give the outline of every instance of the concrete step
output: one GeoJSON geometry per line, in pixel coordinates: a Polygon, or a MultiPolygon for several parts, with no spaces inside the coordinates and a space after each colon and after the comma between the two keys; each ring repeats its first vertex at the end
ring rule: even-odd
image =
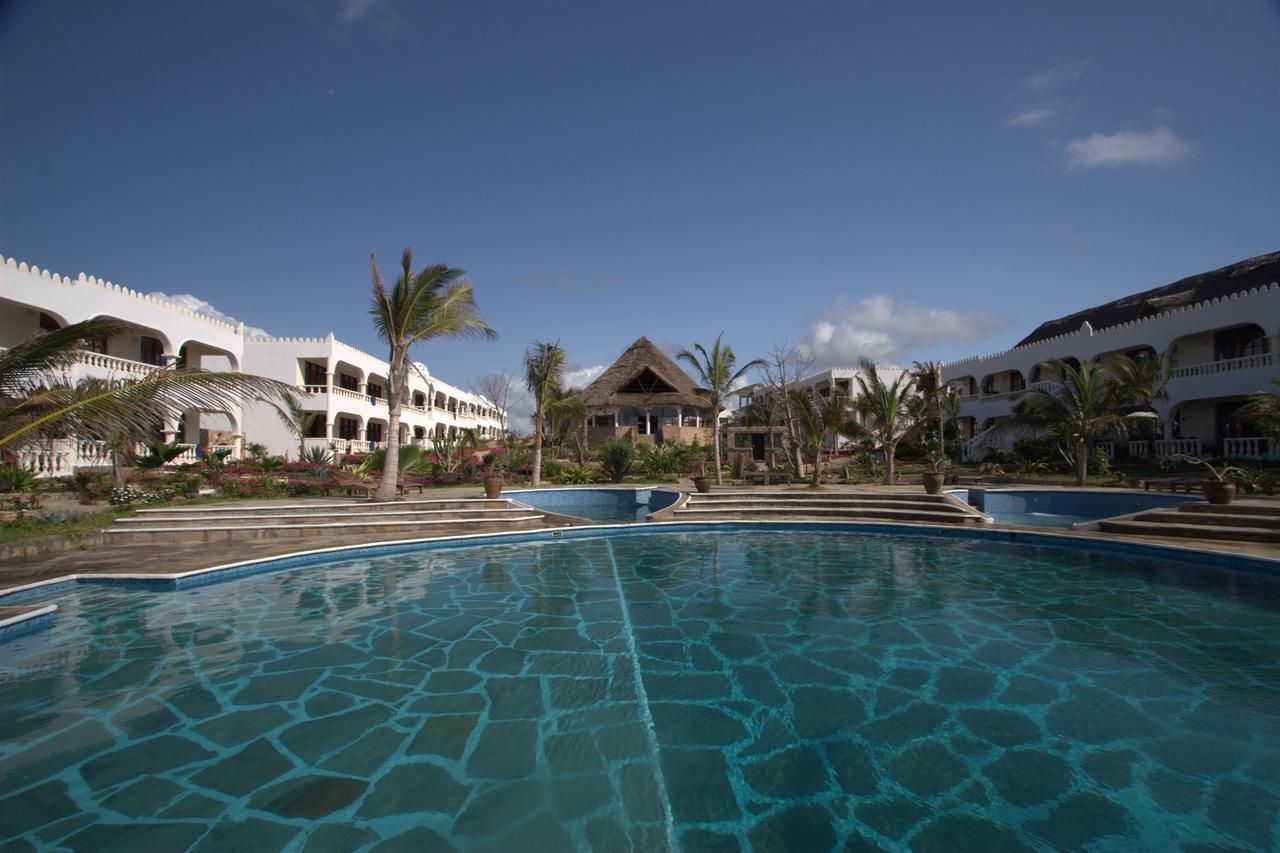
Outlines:
{"type": "Polygon", "coordinates": [[[745,491],[718,491],[691,494],[691,499],[714,501],[752,499],[778,499],[792,501],[817,500],[875,500],[896,502],[950,503],[949,497],[943,494],[932,495],[922,492],[917,493],[895,492],[826,492],[819,490],[792,490],[786,491],[757,489],[745,491]]]}
{"type": "Polygon", "coordinates": [[[377,523],[385,521],[407,522],[446,519],[490,519],[495,520],[528,515],[530,510],[518,507],[503,508],[408,510],[398,510],[370,512],[302,512],[263,514],[258,515],[222,513],[218,514],[142,515],[118,519],[116,524],[139,528],[209,527],[247,527],[280,524],[296,524],[309,525],[343,523],[377,523]]]}
{"type": "Polygon", "coordinates": [[[871,498],[843,499],[814,498],[798,499],[748,498],[728,500],[705,501],[691,498],[685,506],[691,508],[719,508],[746,511],[771,508],[788,507],[806,510],[827,508],[868,509],[906,509],[915,508],[935,512],[951,512],[963,514],[968,511],[960,504],[947,501],[888,501],[871,498]]]}
{"type": "Polygon", "coordinates": [[[1176,507],[1177,511],[1184,513],[1200,513],[1212,515],[1248,515],[1267,516],[1280,518],[1280,502],[1264,501],[1237,500],[1225,505],[1210,504],[1206,502],[1189,502],[1180,504],[1176,507]]]}
{"type": "Polygon", "coordinates": [[[981,520],[979,516],[961,511],[931,511],[924,509],[872,507],[850,507],[842,508],[783,506],[754,507],[747,509],[686,507],[673,510],[672,516],[679,520],[747,520],[764,518],[777,519],[910,521],[927,523],[952,524],[976,523],[981,520]]]}
{"type": "Polygon", "coordinates": [[[1215,512],[1183,512],[1171,510],[1162,510],[1139,513],[1131,517],[1135,521],[1165,524],[1189,524],[1199,526],[1242,527],[1253,527],[1280,530],[1280,515],[1215,512]]]}
{"type": "Polygon", "coordinates": [[[370,512],[410,510],[508,508],[513,505],[509,499],[463,498],[449,499],[409,500],[390,502],[340,501],[320,503],[259,505],[203,505],[187,507],[143,508],[136,513],[140,516],[173,517],[195,514],[214,516],[222,514],[249,515],[274,515],[313,512],[327,513],[340,512],[370,512]]]}
{"type": "Polygon", "coordinates": [[[525,514],[516,516],[469,518],[444,517],[433,520],[391,521],[350,521],[342,523],[268,523],[240,526],[114,526],[105,531],[113,542],[132,544],[149,543],[206,542],[376,534],[402,534],[406,538],[484,532],[531,529],[546,525],[543,514],[525,514]]]}
{"type": "Polygon", "coordinates": [[[1280,544],[1280,530],[1257,527],[1218,526],[1194,524],[1157,523],[1153,522],[1104,520],[1098,523],[1103,532],[1123,533],[1132,535],[1273,543],[1280,544]]]}

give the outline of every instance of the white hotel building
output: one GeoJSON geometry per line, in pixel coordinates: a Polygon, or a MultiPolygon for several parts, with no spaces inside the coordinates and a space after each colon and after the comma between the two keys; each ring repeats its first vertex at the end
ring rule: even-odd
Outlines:
{"type": "MultiPolygon", "coordinates": [[[[385,441],[388,415],[385,397],[388,362],[335,340],[332,334],[324,338],[246,338],[243,323],[233,325],[82,273],[73,279],[0,255],[0,348],[10,347],[37,332],[104,316],[126,324],[127,330],[108,339],[91,341],[66,378],[73,382],[86,378],[125,380],[141,377],[160,366],[183,365],[213,370],[236,370],[276,379],[295,386],[304,410],[321,414],[305,444],[330,447],[337,453],[368,450],[385,441]]],[[[265,444],[271,453],[298,457],[299,444],[272,407],[250,401],[218,412],[194,411],[173,414],[165,425],[162,436],[188,447],[178,462],[194,460],[197,444],[209,449],[226,448],[238,457],[247,441],[265,444]]],[[[484,439],[501,434],[500,414],[487,400],[439,380],[420,364],[410,382],[410,402],[402,410],[401,439],[427,446],[430,437],[471,429],[484,439]]],[[[106,450],[99,442],[72,439],[21,449],[18,461],[45,476],[64,476],[80,466],[106,464],[106,450]]]]}
{"type": "Polygon", "coordinates": [[[1280,326],[1280,256],[1279,252],[1256,257],[1044,323],[1010,350],[945,364],[944,379],[962,394],[959,425],[967,459],[980,461],[991,447],[1009,448],[1022,433],[1008,424],[1020,396],[1028,389],[1056,387],[1042,374],[1044,362],[1054,359],[1097,363],[1119,354],[1149,353],[1163,358],[1170,370],[1165,399],[1154,401],[1159,439],[1101,442],[1100,449],[1111,456],[1120,449],[1137,458],[1175,454],[1218,455],[1236,459],[1279,457],[1280,449],[1259,433],[1255,425],[1238,416],[1238,409],[1256,392],[1276,389],[1269,382],[1278,375],[1275,352],[1280,326]]]}

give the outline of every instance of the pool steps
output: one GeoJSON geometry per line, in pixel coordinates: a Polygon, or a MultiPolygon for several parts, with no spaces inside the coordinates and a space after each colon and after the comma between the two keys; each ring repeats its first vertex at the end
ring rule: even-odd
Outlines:
{"type": "Polygon", "coordinates": [[[1134,535],[1256,542],[1280,544],[1280,501],[1271,501],[1242,499],[1227,505],[1216,505],[1200,502],[1184,504],[1174,508],[1146,511],[1098,522],[1101,531],[1134,535]]]}
{"type": "Polygon", "coordinates": [[[797,491],[760,492],[713,492],[703,494],[692,494],[686,503],[671,510],[670,517],[675,520],[696,520],[771,519],[776,518],[834,520],[838,519],[906,521],[946,524],[983,523],[987,517],[950,496],[906,493],[820,493],[797,491]]]}
{"type": "Polygon", "coordinates": [[[431,535],[446,535],[453,532],[490,532],[531,529],[546,526],[547,521],[543,513],[504,499],[491,500],[482,498],[385,502],[350,502],[284,505],[142,509],[134,517],[120,518],[106,531],[114,542],[129,544],[228,541],[374,533],[411,533],[418,530],[431,535]]]}

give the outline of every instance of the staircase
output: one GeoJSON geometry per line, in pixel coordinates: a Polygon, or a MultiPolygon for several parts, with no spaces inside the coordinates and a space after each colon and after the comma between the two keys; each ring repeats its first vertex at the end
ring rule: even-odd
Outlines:
{"type": "Polygon", "coordinates": [[[981,523],[986,517],[961,502],[945,495],[929,495],[924,493],[773,491],[754,490],[692,494],[685,505],[671,511],[671,519],[683,521],[788,519],[847,521],[879,521],[945,524],[981,523]]]}
{"type": "Polygon", "coordinates": [[[504,499],[472,498],[384,502],[346,502],[241,506],[207,506],[183,508],[140,509],[134,517],[120,518],[106,531],[112,542],[125,544],[212,542],[313,537],[378,536],[401,533],[405,538],[528,529],[544,526],[544,514],[504,499]]]}
{"type": "Polygon", "coordinates": [[[1143,512],[1118,519],[1100,521],[1099,526],[1102,531],[1135,535],[1257,542],[1280,544],[1280,502],[1274,501],[1243,499],[1224,506],[1191,501],[1174,507],[1143,512]]]}

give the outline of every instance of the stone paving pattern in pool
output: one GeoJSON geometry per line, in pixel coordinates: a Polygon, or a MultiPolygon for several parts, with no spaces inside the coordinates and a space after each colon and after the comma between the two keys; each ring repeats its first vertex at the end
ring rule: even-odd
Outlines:
{"type": "Polygon", "coordinates": [[[1255,573],[1200,570],[1189,563],[987,541],[842,533],[633,534],[522,545],[487,545],[341,562],[170,593],[82,585],[49,597],[61,607],[51,629],[0,644],[0,837],[5,849],[414,850],[448,849],[761,850],[1276,849],[1280,788],[1280,581],[1255,573]]]}

